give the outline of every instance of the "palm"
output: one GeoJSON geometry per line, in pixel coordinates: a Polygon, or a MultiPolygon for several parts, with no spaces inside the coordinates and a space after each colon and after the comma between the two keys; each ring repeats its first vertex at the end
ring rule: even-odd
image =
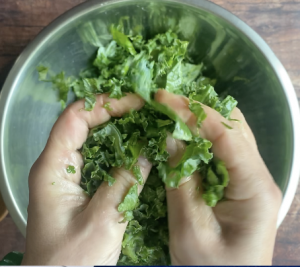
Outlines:
{"type": "MultiPolygon", "coordinates": [[[[111,116],[121,116],[132,108],[138,109],[143,106],[143,101],[135,95],[130,94],[120,100],[109,99],[113,111],[108,112],[103,106],[108,99],[107,95],[97,95],[97,105],[92,112],[82,111],[83,101],[76,102],[67,108],[57,121],[53,128],[44,151],[32,167],[29,178],[29,187],[30,195],[28,211],[27,244],[23,264],[62,265],[111,265],[116,264],[120,253],[121,244],[126,225],[119,223],[123,218],[116,208],[135,180],[132,174],[121,168],[113,174],[116,181],[113,187],[109,187],[107,183],[102,183],[92,199],[88,196],[80,186],[81,174],[81,168],[83,164],[82,156],[78,151],[82,146],[86,139],[90,129],[109,120],[111,116]],[[76,173],[67,172],[68,166],[74,166],[76,173]]],[[[147,162],[140,168],[145,180],[151,170],[151,164],[147,162]]]]}
{"type": "MultiPolygon", "coordinates": [[[[212,142],[214,156],[223,161],[229,173],[230,181],[225,193],[225,201],[219,203],[213,208],[206,206],[201,196],[201,183],[198,174],[194,174],[190,181],[186,180],[177,190],[169,190],[167,193],[170,235],[170,251],[173,264],[188,265],[223,265],[230,264],[249,265],[271,264],[272,254],[276,230],[276,219],[280,204],[280,192],[259,154],[253,134],[242,113],[235,108],[230,117],[238,120],[233,122],[224,118],[215,110],[203,105],[203,109],[207,115],[199,130],[201,137],[205,138],[212,142]],[[221,121],[232,128],[232,129],[225,128],[221,121]]],[[[156,95],[157,101],[168,106],[176,112],[195,134],[197,120],[194,114],[190,111],[188,99],[161,90],[156,95]]],[[[182,153],[182,149],[177,149],[177,153],[182,153]]],[[[176,155],[176,148],[171,152],[176,155]]],[[[174,156],[171,160],[178,158],[174,156]]]]}

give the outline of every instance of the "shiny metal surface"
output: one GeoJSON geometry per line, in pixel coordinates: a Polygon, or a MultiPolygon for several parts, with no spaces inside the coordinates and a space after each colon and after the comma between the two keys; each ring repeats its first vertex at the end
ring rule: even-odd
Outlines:
{"type": "Polygon", "coordinates": [[[181,36],[191,42],[191,52],[196,62],[204,61],[207,66],[206,74],[211,77],[219,79],[216,87],[219,92],[227,91],[239,100],[239,106],[245,115],[257,139],[260,151],[269,169],[284,195],[279,217],[278,224],[282,222],[289,208],[294,196],[300,172],[300,119],[298,103],[292,84],[284,68],[268,46],[251,28],[229,12],[212,3],[202,0],[169,1],[165,0],[151,1],[124,0],[120,1],[98,1],[86,2],[64,14],[43,30],[18,58],[3,87],[0,100],[0,149],[1,157],[0,188],[7,207],[20,230],[25,234],[27,216],[28,194],[27,178],[31,166],[43,149],[52,126],[60,112],[60,105],[56,100],[56,93],[51,89],[51,85],[39,82],[35,67],[41,64],[49,66],[56,73],[64,70],[67,75],[75,75],[86,66],[88,60],[96,50],[95,46],[104,45],[110,38],[108,27],[111,23],[118,23],[120,17],[126,15],[130,16],[130,28],[144,24],[144,33],[148,36],[164,31],[174,26],[181,32],[181,36]],[[88,43],[86,37],[91,37],[88,43]]]}

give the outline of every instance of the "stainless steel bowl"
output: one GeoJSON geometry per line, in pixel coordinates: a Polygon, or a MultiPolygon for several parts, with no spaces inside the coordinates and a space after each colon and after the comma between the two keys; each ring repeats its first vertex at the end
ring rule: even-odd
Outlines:
{"type": "Polygon", "coordinates": [[[1,161],[0,186],[2,194],[10,213],[21,232],[25,234],[27,216],[28,194],[27,178],[31,166],[43,149],[52,126],[60,111],[60,105],[56,100],[56,93],[51,89],[51,85],[39,82],[35,67],[41,64],[49,65],[55,73],[65,70],[67,75],[75,75],[87,64],[88,60],[96,50],[96,46],[105,45],[110,38],[108,26],[113,23],[118,23],[121,16],[130,16],[128,27],[143,25],[143,30],[147,37],[174,27],[179,31],[182,38],[188,39],[191,43],[191,52],[196,62],[204,61],[207,66],[206,75],[218,78],[216,89],[220,92],[227,91],[238,99],[239,104],[256,136],[260,151],[269,169],[284,195],[279,217],[278,224],[282,222],[293,199],[297,185],[300,171],[300,130],[299,126],[300,118],[297,100],[292,84],[284,68],[268,46],[249,26],[227,11],[209,2],[202,0],[176,0],[140,1],[134,0],[98,1],[85,2],[61,16],[41,32],[22,53],[13,67],[3,87],[0,102],[1,128],[0,137],[1,161]]]}

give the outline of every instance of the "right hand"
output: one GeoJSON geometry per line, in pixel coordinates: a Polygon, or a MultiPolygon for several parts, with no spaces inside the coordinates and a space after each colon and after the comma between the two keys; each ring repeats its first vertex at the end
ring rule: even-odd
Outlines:
{"type": "MultiPolygon", "coordinates": [[[[201,179],[198,173],[184,179],[178,189],[167,189],[167,196],[170,238],[170,250],[172,265],[271,265],[277,227],[277,217],[281,202],[281,192],[275,183],[260,155],[252,132],[240,110],[236,108],[232,113],[231,117],[241,122],[235,122],[227,120],[216,111],[204,105],[203,107],[207,115],[200,130],[200,135],[213,143],[212,149],[215,156],[224,162],[229,173],[230,181],[225,193],[226,200],[217,204],[214,208],[207,206],[201,196],[201,179]],[[233,129],[226,128],[221,122],[230,125],[233,129]],[[200,186],[200,190],[195,189],[200,186]]],[[[193,132],[196,127],[196,119],[193,113],[189,110],[187,98],[169,93],[161,89],[156,95],[156,101],[168,106],[176,112],[190,128],[193,132]]],[[[179,159],[184,151],[184,144],[180,141],[168,138],[168,147],[171,165],[179,159]]]]}

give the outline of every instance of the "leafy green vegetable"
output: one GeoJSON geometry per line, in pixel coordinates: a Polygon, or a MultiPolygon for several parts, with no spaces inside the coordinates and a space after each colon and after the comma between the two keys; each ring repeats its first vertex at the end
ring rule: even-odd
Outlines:
{"type": "Polygon", "coordinates": [[[42,81],[47,82],[51,82],[53,86],[54,90],[58,91],[58,98],[61,103],[61,106],[63,110],[66,106],[67,98],[68,97],[68,93],[73,83],[73,81],[72,77],[68,77],[68,78],[65,77],[65,73],[63,71],[57,74],[58,75],[51,76],[48,80],[47,78],[49,69],[47,67],[43,66],[38,66],[37,69],[39,76],[39,80],[42,81]]]}
{"type": "Polygon", "coordinates": [[[0,261],[0,266],[17,266],[21,265],[23,259],[24,253],[21,253],[19,252],[14,251],[9,253],[0,261]]]}
{"type": "Polygon", "coordinates": [[[47,67],[43,66],[38,66],[37,69],[39,76],[39,80],[42,81],[46,81],[47,79],[48,70],[49,70],[47,67]]]}
{"type": "MultiPolygon", "coordinates": [[[[203,64],[193,62],[188,52],[189,42],[179,39],[176,33],[170,30],[164,33],[156,34],[150,39],[144,39],[142,27],[131,27],[129,17],[123,17],[118,26],[110,26],[111,38],[105,48],[90,24],[86,26],[88,33],[80,32],[86,44],[90,35],[91,44],[100,46],[91,66],[82,71],[77,79],[66,78],[64,72],[50,76],[46,67],[38,66],[39,79],[51,83],[58,92],[62,105],[65,105],[70,87],[78,99],[85,99],[85,110],[92,110],[96,103],[96,94],[108,93],[110,98],[120,99],[127,93],[135,93],[142,97],[146,103],[144,107],[138,111],[132,110],[121,118],[113,118],[107,123],[91,129],[88,137],[81,150],[85,166],[81,169],[81,187],[92,197],[103,181],[113,186],[115,179],[109,174],[111,168],[123,166],[133,173],[137,181],[130,189],[118,209],[124,216],[122,223],[128,221],[122,244],[122,249],[118,265],[170,265],[166,196],[165,187],[178,187],[182,178],[192,175],[196,170],[202,174],[203,196],[208,206],[214,206],[224,197],[224,190],[229,180],[228,173],[223,162],[216,160],[211,152],[211,142],[194,135],[175,112],[166,106],[154,101],[154,95],[159,87],[170,92],[188,97],[190,101],[189,108],[196,116],[199,128],[206,117],[202,104],[211,107],[228,119],[237,102],[231,96],[221,99],[213,88],[217,80],[202,76],[203,64]],[[166,150],[166,141],[169,132],[174,138],[186,141],[186,151],[176,166],[170,167],[168,163],[169,154],[166,150]],[[136,165],[140,156],[147,158],[154,165],[145,185],[140,168],[136,165]],[[145,186],[138,197],[138,184],[145,186]]],[[[151,16],[156,19],[157,27],[164,29],[165,27],[176,28],[175,18],[170,17],[166,22],[160,18],[160,14],[166,14],[167,10],[156,11],[155,4],[151,5],[151,16]]],[[[102,107],[111,110],[109,101],[102,107]]],[[[196,25],[187,35],[191,35],[196,25]]]]}
{"type": "Polygon", "coordinates": [[[225,165],[222,161],[215,159],[214,158],[202,172],[204,179],[203,183],[203,187],[205,191],[203,195],[202,196],[203,198],[209,206],[214,207],[217,203],[218,201],[223,199],[224,193],[224,188],[228,185],[229,179],[228,171],[227,170],[225,165]]]}
{"type": "Polygon", "coordinates": [[[133,169],[133,173],[137,180],[140,185],[143,185],[144,182],[141,171],[140,172],[140,167],[138,166],[133,166],[132,171],[133,169]]]}
{"type": "Polygon", "coordinates": [[[113,38],[118,44],[119,45],[127,50],[131,55],[135,55],[136,53],[136,52],[131,42],[127,36],[123,33],[119,31],[113,26],[112,25],[111,30],[112,36],[113,38]]]}
{"type": "Polygon", "coordinates": [[[162,179],[168,187],[178,187],[180,183],[181,178],[191,176],[196,170],[200,170],[201,166],[200,163],[204,163],[208,164],[212,157],[212,153],[208,152],[212,144],[207,140],[197,137],[186,147],[185,152],[175,168],[169,167],[167,163],[161,163],[158,167],[159,174],[162,179]]]}
{"type": "Polygon", "coordinates": [[[192,139],[192,134],[187,125],[178,117],[174,111],[169,108],[168,107],[156,102],[151,102],[152,105],[154,109],[166,115],[170,118],[176,122],[174,131],[173,132],[173,136],[176,140],[177,139],[188,141],[191,141],[192,139]]]}
{"type": "Polygon", "coordinates": [[[227,96],[221,103],[221,104],[222,107],[220,111],[221,115],[225,117],[225,118],[229,118],[232,111],[236,106],[237,105],[237,101],[232,97],[231,96],[227,96]]]}
{"type": "Polygon", "coordinates": [[[103,107],[107,110],[110,111],[114,110],[110,107],[110,102],[106,102],[108,103],[105,103],[103,107]]]}
{"type": "Polygon", "coordinates": [[[59,94],[59,99],[65,102],[66,104],[68,94],[71,84],[71,78],[65,78],[65,74],[63,71],[51,78],[52,79],[52,83],[55,89],[58,90],[59,94]]]}
{"type": "Polygon", "coordinates": [[[189,105],[189,109],[194,113],[197,119],[197,123],[198,127],[201,127],[201,122],[205,120],[206,116],[207,116],[201,105],[202,104],[198,102],[194,102],[193,100],[191,100],[189,105]]]}
{"type": "Polygon", "coordinates": [[[127,194],[124,199],[122,203],[119,204],[118,209],[119,212],[133,211],[137,206],[138,204],[138,185],[136,182],[136,184],[132,186],[127,194]]]}
{"type": "Polygon", "coordinates": [[[236,119],[229,118],[228,120],[231,121],[238,122],[242,122],[240,120],[236,119]]]}
{"type": "Polygon", "coordinates": [[[66,102],[64,100],[60,100],[61,106],[61,110],[64,110],[66,107],[66,102]]]}
{"type": "Polygon", "coordinates": [[[94,94],[89,92],[85,92],[85,110],[89,111],[93,110],[94,107],[96,102],[96,98],[94,94]]]}
{"type": "Polygon", "coordinates": [[[233,129],[233,128],[224,122],[221,122],[225,127],[229,129],[233,129]]]}
{"type": "Polygon", "coordinates": [[[66,169],[68,174],[69,173],[75,174],[76,172],[75,167],[71,165],[69,165],[66,169]]]}

